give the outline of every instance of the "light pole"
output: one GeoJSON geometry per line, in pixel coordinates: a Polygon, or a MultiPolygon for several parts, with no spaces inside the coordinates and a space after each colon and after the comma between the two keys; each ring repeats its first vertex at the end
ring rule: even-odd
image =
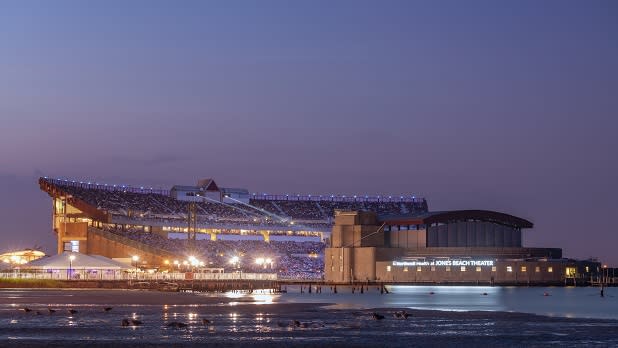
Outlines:
{"type": "Polygon", "coordinates": [[[69,257],[69,269],[67,274],[67,278],[68,280],[71,276],[72,270],[72,264],[73,260],[75,260],[76,256],[71,254],[69,257]]]}
{"type": "Polygon", "coordinates": [[[195,266],[198,265],[198,261],[194,256],[190,256],[188,259],[189,262],[191,266],[191,271],[193,274],[195,266]]]}
{"type": "Polygon", "coordinates": [[[267,264],[268,266],[272,271],[273,266],[273,262],[271,258],[266,258],[265,262],[266,266],[267,264]]]}
{"type": "Polygon", "coordinates": [[[135,264],[135,279],[137,279],[138,264],[139,256],[135,255],[133,257],[132,255],[132,259],[135,264]]]}
{"type": "Polygon", "coordinates": [[[232,264],[234,268],[237,268],[240,260],[241,259],[237,256],[232,256],[230,260],[230,264],[232,264]]]}
{"type": "MultiPolygon", "coordinates": [[[[234,256],[229,260],[230,264],[232,264],[235,269],[238,269],[239,265],[240,259],[238,256],[234,256]]],[[[242,270],[239,270],[240,277],[242,280],[242,270]]]]}

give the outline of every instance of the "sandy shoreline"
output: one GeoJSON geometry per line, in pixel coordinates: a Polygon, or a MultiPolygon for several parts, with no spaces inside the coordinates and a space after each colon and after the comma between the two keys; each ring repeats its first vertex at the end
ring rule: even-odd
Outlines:
{"type": "Polygon", "coordinates": [[[321,310],[334,303],[314,303],[260,302],[247,295],[238,298],[228,297],[223,294],[202,294],[171,292],[163,292],[144,290],[116,290],[82,289],[14,289],[8,290],[2,289],[0,293],[0,306],[13,306],[17,308],[29,307],[33,310],[44,310],[48,307],[69,307],[80,310],[91,311],[93,307],[102,307],[161,306],[162,310],[166,307],[189,307],[193,309],[215,313],[229,312],[231,307],[237,308],[247,314],[257,313],[263,311],[267,308],[269,312],[278,313],[291,313],[316,310],[321,310]]]}
{"type": "Polygon", "coordinates": [[[0,289],[0,304],[4,304],[19,303],[23,304],[36,303],[46,303],[51,301],[58,304],[84,304],[117,305],[157,305],[174,304],[178,305],[209,304],[219,304],[227,302],[235,302],[246,301],[246,299],[240,298],[236,299],[226,298],[223,294],[211,295],[175,292],[164,292],[145,290],[107,289],[0,289]],[[19,296],[12,297],[7,294],[19,292],[19,296]]]}

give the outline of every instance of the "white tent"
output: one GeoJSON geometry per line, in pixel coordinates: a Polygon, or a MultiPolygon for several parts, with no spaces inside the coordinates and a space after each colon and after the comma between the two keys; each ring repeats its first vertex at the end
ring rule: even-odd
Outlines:
{"type": "Polygon", "coordinates": [[[65,270],[69,269],[78,270],[123,270],[130,269],[131,267],[120,262],[98,255],[89,255],[73,252],[64,252],[64,253],[48,257],[44,257],[30,262],[19,267],[21,269],[52,270],[65,270]],[[73,258],[71,261],[71,255],[73,258]]]}

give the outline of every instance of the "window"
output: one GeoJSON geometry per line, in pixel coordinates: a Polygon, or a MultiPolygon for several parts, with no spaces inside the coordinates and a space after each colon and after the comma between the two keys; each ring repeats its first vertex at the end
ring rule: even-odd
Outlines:
{"type": "Polygon", "coordinates": [[[535,272],[538,272],[536,273],[540,272],[540,267],[538,266],[535,267],[535,272]]]}
{"type": "Polygon", "coordinates": [[[417,268],[417,272],[421,272],[421,268],[419,265],[417,268]]]}
{"type": "Polygon", "coordinates": [[[548,267],[547,271],[548,273],[552,273],[553,271],[553,267],[549,266],[551,267],[548,267]]]}
{"type": "Polygon", "coordinates": [[[71,252],[79,252],[79,241],[72,241],[70,242],[71,244],[71,252]]]}
{"type": "Polygon", "coordinates": [[[341,264],[340,268],[340,272],[343,272],[343,267],[341,264]]]}
{"type": "Polygon", "coordinates": [[[447,266],[446,269],[447,272],[450,272],[451,271],[451,267],[449,266],[447,266]]]}
{"type": "Polygon", "coordinates": [[[588,273],[589,273],[589,266],[586,266],[585,268],[585,272],[588,273]]]}
{"type": "Polygon", "coordinates": [[[481,272],[481,267],[479,266],[476,267],[476,272],[481,272]]]}
{"type": "Polygon", "coordinates": [[[403,268],[403,270],[404,272],[408,272],[408,267],[407,266],[403,268]]]}
{"type": "Polygon", "coordinates": [[[497,271],[497,267],[496,266],[492,266],[492,270],[491,268],[492,272],[496,272],[497,271]]]}
{"type": "Polygon", "coordinates": [[[527,267],[525,266],[521,266],[521,272],[527,272],[527,267]]]}
{"type": "Polygon", "coordinates": [[[512,266],[507,266],[507,272],[512,272],[512,266]]]}
{"type": "Polygon", "coordinates": [[[431,266],[431,271],[435,271],[436,270],[435,266],[431,266]]]}
{"type": "Polygon", "coordinates": [[[390,266],[386,266],[386,270],[387,272],[391,272],[391,266],[389,265],[390,266]]]}
{"type": "Polygon", "coordinates": [[[331,271],[334,272],[335,271],[335,267],[333,266],[331,266],[331,271]]]}
{"type": "Polygon", "coordinates": [[[575,277],[576,275],[576,268],[574,267],[566,267],[565,271],[565,275],[568,277],[575,277]]]}
{"type": "Polygon", "coordinates": [[[465,272],[466,270],[466,266],[461,266],[460,270],[461,272],[465,272]]]}

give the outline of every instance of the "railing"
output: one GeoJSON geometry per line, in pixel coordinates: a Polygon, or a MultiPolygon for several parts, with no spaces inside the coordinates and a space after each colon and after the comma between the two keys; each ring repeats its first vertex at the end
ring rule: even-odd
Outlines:
{"type": "Polygon", "coordinates": [[[130,185],[112,185],[94,182],[87,182],[65,179],[60,178],[56,179],[45,177],[41,178],[46,181],[55,185],[62,186],[69,186],[87,189],[95,189],[108,191],[115,192],[127,192],[147,194],[151,193],[169,196],[170,191],[162,188],[144,187],[143,186],[137,187],[130,185]]]}
{"type": "Polygon", "coordinates": [[[250,199],[257,200],[263,200],[294,201],[336,202],[399,202],[422,203],[426,200],[422,197],[410,196],[379,196],[355,195],[351,196],[341,195],[289,195],[269,194],[261,193],[263,194],[254,193],[250,195],[250,199]]]}
{"type": "Polygon", "coordinates": [[[45,280],[129,280],[131,275],[125,272],[119,271],[110,271],[106,270],[94,272],[90,271],[90,272],[79,270],[63,270],[27,271],[21,270],[23,271],[4,272],[0,273],[0,279],[22,279],[45,280]]]}
{"type": "MultiPolygon", "coordinates": [[[[197,225],[198,229],[238,230],[242,229],[264,231],[262,230],[273,231],[280,231],[284,232],[291,231],[320,233],[323,232],[329,232],[333,224],[326,220],[294,220],[295,225],[283,224],[266,224],[258,222],[253,222],[249,220],[242,222],[206,222],[198,220],[197,225]],[[306,226],[305,224],[325,225],[323,227],[311,226],[306,226]]],[[[187,219],[180,219],[134,218],[130,218],[119,215],[113,215],[110,223],[118,224],[171,227],[178,227],[187,228],[187,219]]]]}
{"type": "Polygon", "coordinates": [[[277,273],[206,273],[176,272],[172,273],[158,272],[151,273],[147,272],[141,272],[135,273],[124,271],[113,271],[103,270],[99,271],[75,270],[46,270],[42,271],[22,271],[0,272],[0,279],[23,279],[46,280],[70,280],[74,281],[93,280],[121,280],[144,281],[196,280],[278,280],[277,273]]]}

